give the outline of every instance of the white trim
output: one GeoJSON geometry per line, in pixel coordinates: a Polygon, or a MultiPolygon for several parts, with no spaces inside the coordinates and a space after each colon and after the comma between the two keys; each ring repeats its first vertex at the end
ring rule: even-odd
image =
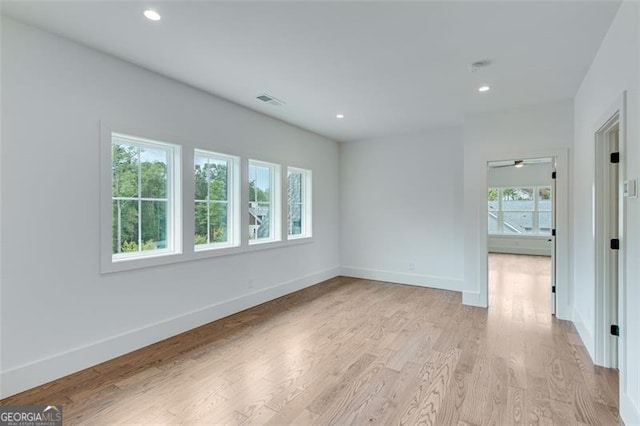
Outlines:
{"type": "Polygon", "coordinates": [[[183,199],[182,182],[183,178],[182,167],[182,146],[175,143],[168,137],[157,134],[151,131],[143,130],[124,125],[115,125],[102,121],[100,125],[100,168],[99,172],[100,180],[99,184],[100,208],[100,257],[101,273],[114,272],[177,262],[181,260],[183,247],[182,242],[183,230],[182,217],[183,199]],[[167,192],[168,205],[167,212],[167,241],[168,249],[151,251],[147,253],[141,252],[136,254],[113,256],[112,249],[112,147],[114,138],[130,139],[132,143],[139,143],[145,145],[156,146],[171,153],[167,162],[167,179],[168,183],[167,192]]]}
{"type": "MultiPolygon", "coordinates": [[[[609,175],[610,171],[609,157],[611,148],[608,138],[610,131],[621,123],[620,110],[616,110],[613,116],[607,118],[603,124],[594,134],[595,162],[593,186],[595,190],[593,202],[594,233],[595,297],[595,354],[594,363],[609,368],[617,368],[617,360],[613,358],[612,351],[617,344],[607,331],[611,315],[611,303],[618,303],[611,300],[609,289],[605,284],[610,281],[614,263],[610,260],[611,250],[606,244],[613,236],[610,231],[611,209],[612,205],[610,189],[613,182],[609,175]]],[[[620,176],[615,184],[617,189],[620,185],[620,176]]],[[[622,174],[620,164],[617,173],[622,174]]],[[[622,249],[618,254],[618,260],[622,255],[622,249]]],[[[622,131],[620,130],[620,146],[622,138],[622,131]]],[[[619,277],[616,277],[619,285],[619,277]]]]}
{"type": "Polygon", "coordinates": [[[481,298],[479,292],[473,292],[463,291],[462,294],[462,303],[465,305],[480,307],[485,307],[481,298]]]}
{"type": "MultiPolygon", "coordinates": [[[[209,160],[227,162],[227,200],[222,202],[226,202],[227,206],[227,241],[222,243],[214,243],[203,244],[196,246],[194,241],[193,248],[196,253],[213,251],[237,247],[241,246],[240,233],[240,213],[241,209],[239,203],[239,177],[240,157],[196,148],[194,151],[194,159],[192,167],[194,185],[195,183],[195,158],[198,156],[206,158],[209,160]]],[[[208,204],[212,202],[211,200],[195,200],[195,190],[192,204],[199,202],[208,204]]],[[[195,224],[194,222],[193,233],[195,234],[195,224]]],[[[213,202],[221,202],[221,201],[214,200],[213,202]]],[[[195,222],[195,209],[194,211],[194,220],[195,222]]]]}
{"type": "Polygon", "coordinates": [[[63,377],[141,348],[200,326],[274,299],[339,276],[340,268],[335,267],[259,290],[252,293],[209,305],[205,307],[152,324],[82,346],[30,363],[0,373],[0,398],[4,398],[63,377]]]}
{"type": "Polygon", "coordinates": [[[292,166],[286,166],[286,179],[284,179],[284,184],[286,197],[283,197],[284,205],[283,216],[284,222],[283,229],[286,230],[286,240],[292,240],[310,238],[313,236],[312,228],[313,224],[312,187],[313,183],[312,178],[312,171],[292,166]],[[293,235],[289,234],[289,202],[288,198],[289,192],[289,174],[299,174],[301,178],[301,233],[293,235]]]}
{"type": "Polygon", "coordinates": [[[341,271],[343,276],[381,281],[425,287],[459,292],[462,286],[462,280],[444,277],[440,277],[418,274],[412,274],[381,270],[355,267],[351,266],[342,266],[341,271]]]}
{"type": "MultiPolygon", "coordinates": [[[[258,245],[278,242],[282,241],[282,224],[283,220],[282,215],[282,192],[281,165],[260,160],[249,158],[247,164],[247,184],[246,188],[247,194],[249,194],[250,172],[252,167],[268,168],[269,172],[269,183],[271,192],[269,195],[269,237],[265,238],[248,239],[248,245],[258,245]]],[[[249,200],[245,207],[249,209],[249,203],[253,200],[249,200]]]]}
{"type": "Polygon", "coordinates": [[[620,418],[625,422],[623,423],[630,426],[633,425],[640,425],[640,409],[626,392],[621,392],[619,399],[619,408],[620,418]]]}
{"type": "Polygon", "coordinates": [[[591,331],[594,327],[589,327],[584,319],[578,310],[574,310],[572,320],[585,347],[592,360],[594,359],[594,337],[591,331]]]}
{"type": "MultiPolygon", "coordinates": [[[[626,273],[626,238],[625,205],[627,200],[622,193],[622,184],[626,178],[626,145],[627,141],[626,122],[627,92],[623,91],[602,114],[599,120],[595,122],[591,133],[594,138],[594,147],[596,154],[602,136],[614,125],[617,117],[619,132],[618,151],[620,155],[620,162],[618,167],[619,208],[618,227],[620,246],[618,253],[618,324],[620,328],[620,335],[617,339],[618,347],[619,393],[621,397],[626,394],[628,385],[627,370],[627,332],[626,321],[628,307],[626,273]]],[[[595,364],[607,366],[610,364],[609,356],[611,339],[608,333],[608,323],[609,301],[602,283],[595,272],[602,271],[603,265],[600,248],[594,232],[599,231],[596,214],[596,208],[601,207],[595,205],[595,195],[593,199],[594,251],[594,305],[595,318],[593,326],[594,340],[593,356],[595,364]]],[[[598,191],[601,187],[595,180],[602,165],[597,165],[598,155],[596,155],[596,170],[594,170],[594,188],[598,191]]]]}

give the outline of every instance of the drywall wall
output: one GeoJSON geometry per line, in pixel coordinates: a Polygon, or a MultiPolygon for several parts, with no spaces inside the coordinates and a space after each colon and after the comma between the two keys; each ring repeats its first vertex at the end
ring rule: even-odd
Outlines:
{"type": "Polygon", "coordinates": [[[462,275],[462,163],[462,129],[443,129],[416,134],[342,144],[340,150],[341,174],[341,250],[343,274],[351,276],[461,291],[462,275]]]}
{"type": "Polygon", "coordinates": [[[487,162],[492,161],[531,158],[556,157],[558,178],[556,182],[557,205],[556,216],[558,233],[556,238],[557,250],[557,317],[569,319],[571,315],[571,289],[569,273],[570,255],[569,243],[571,231],[568,219],[569,207],[569,185],[568,152],[573,140],[573,108],[571,99],[506,111],[466,116],[464,128],[464,270],[463,303],[479,306],[488,306],[487,271],[487,202],[486,197],[488,185],[487,162]]]}
{"type": "MultiPolygon", "coordinates": [[[[621,150],[625,179],[640,177],[640,112],[638,96],[640,67],[639,48],[640,5],[636,2],[623,2],[602,44],[575,97],[575,149],[573,173],[574,188],[573,195],[573,220],[575,228],[574,243],[575,323],[582,338],[593,359],[595,347],[595,287],[594,277],[595,248],[593,232],[593,222],[595,146],[594,134],[604,122],[612,108],[619,104],[626,90],[626,144],[621,150]]],[[[619,356],[620,370],[620,412],[626,424],[640,424],[640,311],[636,308],[640,301],[640,208],[640,199],[626,199],[624,209],[626,228],[621,238],[623,258],[626,265],[623,276],[624,284],[621,308],[622,321],[619,356]]]]}
{"type": "Polygon", "coordinates": [[[339,274],[338,144],[227,102],[187,86],[10,19],[2,19],[2,262],[1,389],[3,397],[95,364],[210,321],[326,279],[339,274]],[[124,272],[100,275],[99,230],[99,141],[101,120],[129,125],[167,135],[186,149],[200,148],[302,167],[313,170],[314,242],[124,272]]]}
{"type": "Polygon", "coordinates": [[[551,185],[552,181],[551,177],[552,169],[550,161],[549,163],[529,164],[521,168],[512,167],[494,168],[488,168],[487,177],[489,187],[537,186],[546,186],[551,185]]]}

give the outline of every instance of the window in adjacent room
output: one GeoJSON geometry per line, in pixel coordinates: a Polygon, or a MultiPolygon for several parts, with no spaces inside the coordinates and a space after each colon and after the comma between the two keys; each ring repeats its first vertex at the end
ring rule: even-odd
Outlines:
{"type": "Polygon", "coordinates": [[[550,186],[536,187],[489,188],[488,195],[488,228],[490,234],[519,235],[551,235],[551,225],[552,199],[550,186]]]}
{"type": "Polygon", "coordinates": [[[280,166],[274,164],[261,161],[249,160],[248,174],[249,188],[249,203],[248,207],[249,221],[249,243],[276,241],[280,240],[280,220],[279,222],[280,211],[279,206],[280,166]]]}
{"type": "Polygon", "coordinates": [[[239,161],[237,157],[200,150],[195,150],[194,157],[195,201],[195,227],[194,242],[196,251],[236,246],[240,244],[237,235],[239,218],[236,213],[238,200],[237,187],[237,177],[236,173],[239,161]]]}
{"type": "Polygon", "coordinates": [[[297,168],[289,167],[287,175],[287,218],[288,238],[293,239],[311,237],[312,233],[312,229],[311,225],[312,221],[311,196],[311,171],[297,168]]]}

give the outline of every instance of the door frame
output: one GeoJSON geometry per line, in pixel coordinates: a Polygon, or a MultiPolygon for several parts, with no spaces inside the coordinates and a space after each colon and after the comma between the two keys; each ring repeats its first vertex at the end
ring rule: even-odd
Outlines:
{"type": "Polygon", "coordinates": [[[487,163],[491,161],[510,160],[514,158],[556,158],[557,177],[556,182],[556,266],[556,316],[561,319],[571,320],[573,312],[570,304],[571,288],[569,284],[569,203],[569,173],[568,148],[525,149],[517,147],[513,149],[492,146],[487,148],[477,157],[467,164],[471,170],[466,170],[477,178],[473,183],[473,187],[465,187],[465,198],[467,204],[464,208],[469,208],[465,235],[465,280],[472,281],[471,277],[467,278],[466,274],[472,271],[476,271],[478,293],[469,290],[463,291],[463,303],[468,305],[488,307],[488,255],[487,251],[488,241],[488,214],[486,196],[478,189],[487,187],[487,163]]]}
{"type": "MultiPolygon", "coordinates": [[[[557,271],[556,264],[556,231],[556,222],[557,198],[556,193],[557,157],[553,156],[551,157],[521,157],[508,159],[509,161],[524,160],[549,160],[549,174],[548,178],[550,181],[552,201],[551,218],[551,226],[552,232],[548,235],[544,235],[536,234],[536,236],[542,236],[550,242],[551,270],[551,279],[549,283],[549,301],[552,316],[556,314],[556,285],[557,279],[556,275],[557,271]]],[[[484,195],[489,191],[489,175],[491,168],[490,163],[501,161],[505,161],[505,159],[491,160],[487,163],[487,187],[485,188],[484,195]]],[[[487,234],[487,244],[486,249],[488,262],[489,252],[489,240],[490,234],[487,234]]],[[[487,286],[489,281],[489,269],[487,266],[487,286]]],[[[488,210],[487,212],[487,224],[488,222],[488,210]]],[[[491,294],[488,293],[489,299],[491,294]]]]}
{"type": "MultiPolygon", "coordinates": [[[[625,263],[625,199],[623,195],[623,187],[625,172],[626,127],[625,122],[626,91],[606,112],[598,122],[598,126],[594,133],[595,156],[593,213],[594,225],[594,302],[595,306],[594,333],[594,363],[609,368],[618,368],[621,372],[626,364],[624,346],[626,346],[625,320],[626,316],[624,300],[626,296],[625,263]],[[612,265],[608,246],[609,232],[603,228],[609,226],[608,215],[610,199],[607,192],[610,181],[608,176],[609,144],[608,135],[617,124],[619,133],[618,148],[620,159],[618,166],[618,238],[621,244],[617,254],[617,265],[612,265]],[[612,347],[616,342],[610,333],[610,319],[613,303],[616,307],[620,334],[617,338],[617,348],[612,347]],[[612,266],[617,266],[617,300],[612,300],[610,290],[605,281],[609,276],[612,266]],[[604,199],[606,205],[601,204],[604,199]]],[[[619,387],[623,388],[622,373],[619,387]]]]}

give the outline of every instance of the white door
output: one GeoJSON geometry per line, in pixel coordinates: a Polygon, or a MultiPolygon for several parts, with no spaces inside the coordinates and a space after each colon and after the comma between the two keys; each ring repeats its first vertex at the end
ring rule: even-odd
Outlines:
{"type": "MultiPolygon", "coordinates": [[[[609,355],[610,365],[613,369],[618,367],[618,336],[614,334],[613,329],[618,323],[618,250],[611,247],[609,251],[609,264],[606,285],[608,291],[609,311],[609,325],[610,329],[609,338],[609,355]]],[[[609,187],[608,191],[609,201],[608,200],[609,211],[608,215],[609,219],[609,239],[619,241],[619,171],[618,162],[609,161],[609,187]]],[[[609,134],[609,155],[612,159],[612,154],[619,152],[619,131],[616,129],[609,134]]]]}
{"type": "Polygon", "coordinates": [[[555,157],[552,161],[552,179],[551,198],[552,202],[551,209],[551,236],[549,240],[551,247],[551,298],[550,296],[551,311],[552,315],[556,315],[556,160],[555,157]]]}

